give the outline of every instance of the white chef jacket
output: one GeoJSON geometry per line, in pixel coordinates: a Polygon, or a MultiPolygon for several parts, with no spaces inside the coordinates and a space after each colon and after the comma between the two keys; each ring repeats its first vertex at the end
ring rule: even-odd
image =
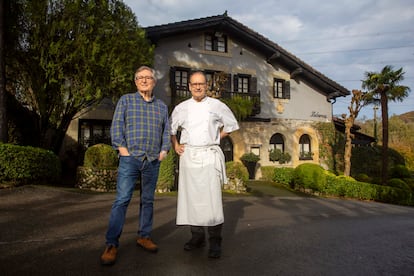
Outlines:
{"type": "Polygon", "coordinates": [[[181,128],[180,144],[185,144],[184,154],[180,157],[179,180],[177,207],[177,225],[187,225],[210,226],[221,224],[224,220],[221,191],[221,184],[227,182],[227,178],[225,173],[224,156],[219,146],[220,142],[220,128],[229,133],[239,129],[238,123],[230,109],[222,102],[213,98],[205,97],[202,101],[198,102],[193,99],[187,100],[176,106],[171,116],[171,135],[176,135],[179,128],[181,128]]]}

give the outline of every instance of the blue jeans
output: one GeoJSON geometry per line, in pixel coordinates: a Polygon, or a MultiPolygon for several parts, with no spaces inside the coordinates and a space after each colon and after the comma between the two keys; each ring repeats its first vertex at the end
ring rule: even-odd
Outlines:
{"type": "Polygon", "coordinates": [[[153,209],[154,195],[159,172],[160,162],[158,159],[150,162],[147,159],[137,158],[130,156],[121,156],[119,162],[117,181],[117,193],[116,198],[112,206],[107,233],[106,234],[106,244],[109,245],[119,246],[119,240],[124,226],[127,209],[133,194],[138,177],[141,175],[141,185],[138,236],[143,237],[149,237],[152,230],[153,218],[153,209]]]}

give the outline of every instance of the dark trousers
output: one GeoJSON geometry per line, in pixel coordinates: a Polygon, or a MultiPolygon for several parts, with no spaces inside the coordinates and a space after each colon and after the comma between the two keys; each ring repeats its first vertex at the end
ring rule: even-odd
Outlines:
{"type": "MultiPolygon", "coordinates": [[[[222,228],[223,224],[221,224],[214,226],[209,226],[207,228],[206,226],[209,237],[210,242],[212,240],[222,241],[220,240],[222,239],[221,236],[222,228]]],[[[191,228],[192,238],[196,240],[200,240],[205,238],[205,227],[203,226],[191,226],[191,228]]]]}

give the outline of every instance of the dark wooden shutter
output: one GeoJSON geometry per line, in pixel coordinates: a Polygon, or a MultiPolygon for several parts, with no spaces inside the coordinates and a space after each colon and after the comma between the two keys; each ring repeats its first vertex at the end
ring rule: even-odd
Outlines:
{"type": "Polygon", "coordinates": [[[169,79],[170,83],[171,95],[173,99],[176,97],[176,91],[175,74],[176,69],[175,67],[171,67],[170,70],[170,75],[169,73],[170,81],[169,79]]]}
{"type": "Polygon", "coordinates": [[[249,87],[250,85],[249,90],[249,92],[252,93],[257,93],[257,78],[255,77],[251,77],[250,80],[249,87]]]}
{"type": "Polygon", "coordinates": [[[283,95],[285,99],[290,99],[291,95],[290,97],[290,83],[289,81],[285,81],[283,86],[284,92],[283,90],[283,95]]]}
{"type": "Polygon", "coordinates": [[[238,90],[238,75],[234,75],[233,78],[233,92],[237,92],[238,90]]]}

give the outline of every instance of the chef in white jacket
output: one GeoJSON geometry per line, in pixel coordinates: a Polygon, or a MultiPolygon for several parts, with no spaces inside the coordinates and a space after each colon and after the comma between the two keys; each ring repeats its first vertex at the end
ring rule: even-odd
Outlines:
{"type": "Polygon", "coordinates": [[[171,116],[171,138],[174,149],[180,157],[179,166],[177,213],[176,225],[190,225],[192,237],[183,247],[188,251],[205,246],[205,226],[209,235],[209,250],[208,257],[218,259],[221,255],[221,234],[224,221],[221,184],[227,183],[224,155],[220,147],[220,139],[239,129],[238,122],[230,109],[222,101],[206,96],[207,83],[205,74],[199,70],[190,75],[189,87],[192,97],[176,106],[171,116]],[[179,130],[181,131],[179,141],[177,135],[179,130]]]}

